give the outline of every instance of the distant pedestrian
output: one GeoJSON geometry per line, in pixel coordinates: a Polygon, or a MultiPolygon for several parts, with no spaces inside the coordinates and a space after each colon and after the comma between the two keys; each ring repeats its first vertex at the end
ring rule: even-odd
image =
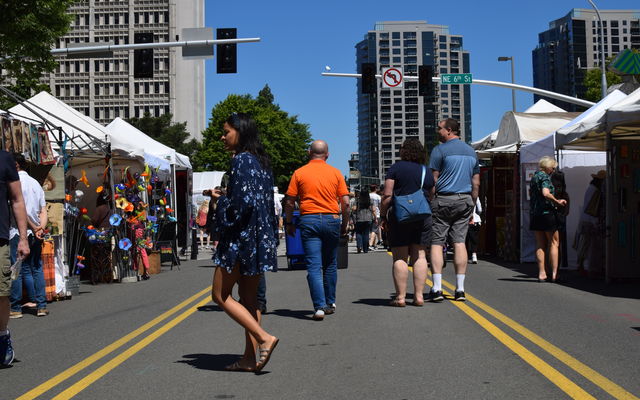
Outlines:
{"type": "Polygon", "coordinates": [[[550,281],[555,282],[557,278],[559,249],[559,231],[556,207],[563,207],[567,204],[566,200],[554,197],[555,189],[551,181],[550,176],[557,166],[557,162],[551,157],[546,156],[541,158],[538,164],[540,168],[534,175],[530,183],[530,230],[534,231],[536,243],[536,259],[538,267],[538,280],[542,282],[547,280],[548,276],[545,266],[548,257],[551,273],[550,281]]]}
{"type": "Polygon", "coordinates": [[[371,228],[375,220],[375,217],[372,204],[369,195],[366,191],[358,192],[355,213],[353,213],[354,227],[356,236],[357,254],[362,252],[367,253],[369,252],[371,228]]]}
{"type": "Polygon", "coordinates": [[[591,278],[603,277],[604,265],[605,220],[606,212],[604,192],[605,188],[606,170],[600,170],[595,174],[591,174],[592,179],[585,192],[583,205],[581,211],[580,220],[573,246],[577,253],[578,271],[582,274],[588,274],[591,278]]]}
{"type": "Polygon", "coordinates": [[[236,362],[226,367],[228,371],[260,372],[268,362],[278,342],[278,338],[267,333],[260,325],[261,317],[257,303],[257,294],[260,277],[265,271],[277,269],[277,222],[274,215],[273,177],[270,167],[270,162],[261,142],[256,124],[247,114],[234,113],[225,121],[221,138],[226,149],[233,154],[226,197],[219,189],[212,190],[212,198],[217,199],[216,220],[215,229],[219,242],[213,256],[215,268],[212,295],[213,299],[229,315],[245,329],[246,344],[243,356],[236,362]],[[233,288],[237,282],[241,302],[236,301],[232,296],[233,288]],[[258,353],[258,361],[256,364],[256,349],[258,353]]]}
{"type": "Polygon", "coordinates": [[[570,207],[571,203],[569,194],[567,191],[564,172],[556,169],[550,176],[551,181],[555,189],[555,197],[559,199],[564,199],[567,203],[563,206],[556,206],[556,216],[558,225],[559,237],[559,268],[568,268],[568,245],[566,223],[567,217],[570,212],[570,207]]]}
{"type": "Polygon", "coordinates": [[[26,259],[30,253],[29,243],[27,239],[27,214],[22,193],[21,185],[15,161],[11,154],[5,151],[0,151],[0,365],[4,367],[10,366],[14,359],[15,355],[8,326],[10,311],[10,301],[12,274],[11,269],[9,235],[11,213],[9,209],[9,200],[14,219],[19,233],[19,239],[17,245],[17,258],[26,259]]]}
{"type": "Polygon", "coordinates": [[[211,236],[207,231],[208,214],[210,202],[207,198],[200,205],[198,211],[196,222],[198,226],[200,246],[204,249],[209,249],[211,244],[210,240],[211,236]],[[206,242],[205,239],[205,234],[206,236],[206,242]]]}
{"type": "Polygon", "coordinates": [[[293,224],[293,211],[296,200],[300,202],[300,229],[307,267],[307,278],[314,309],[313,320],[322,320],[326,314],[335,313],[336,303],[337,265],[337,252],[340,235],[346,235],[349,218],[349,193],[344,178],[339,170],[325,163],[329,156],[328,144],[320,139],[311,144],[309,151],[310,162],[293,173],[287,192],[287,201],[285,205],[285,223],[288,235],[294,235],[296,228],[293,224]]]}
{"type": "Polygon", "coordinates": [[[444,264],[443,247],[448,240],[454,247],[454,265],[456,276],[456,288],[454,296],[455,300],[466,301],[464,285],[468,258],[465,242],[471,216],[478,197],[480,180],[478,160],[474,149],[460,139],[460,123],[454,119],[449,118],[439,122],[438,127],[439,138],[441,143],[432,150],[430,158],[430,165],[435,182],[435,197],[432,203],[433,209],[433,236],[431,248],[431,255],[433,274],[433,285],[430,297],[432,301],[438,302],[443,300],[441,284],[442,278],[442,269],[444,264]]]}
{"type": "Polygon", "coordinates": [[[476,203],[470,220],[466,240],[466,244],[468,255],[468,259],[470,263],[474,264],[478,264],[477,251],[478,244],[479,238],[479,233],[482,221],[481,214],[483,211],[482,205],[479,199],[476,199],[476,203]]]}
{"type": "Polygon", "coordinates": [[[418,139],[410,138],[404,141],[400,150],[400,160],[393,164],[388,170],[385,178],[384,191],[381,206],[382,227],[387,233],[387,238],[393,256],[392,273],[396,292],[394,299],[390,302],[391,306],[402,307],[406,305],[408,270],[408,258],[413,266],[414,306],[422,306],[424,302],[423,292],[427,275],[427,268],[426,249],[431,244],[432,224],[432,216],[428,215],[422,219],[409,222],[399,222],[394,212],[393,199],[397,196],[406,196],[421,190],[428,202],[434,182],[433,178],[425,164],[425,149],[418,139]]]}
{"type": "Polygon", "coordinates": [[[380,207],[382,198],[377,192],[379,187],[373,183],[370,187],[369,197],[370,197],[372,209],[374,214],[374,219],[371,226],[371,231],[370,236],[369,247],[375,249],[383,244],[382,243],[380,224],[380,207]]]}

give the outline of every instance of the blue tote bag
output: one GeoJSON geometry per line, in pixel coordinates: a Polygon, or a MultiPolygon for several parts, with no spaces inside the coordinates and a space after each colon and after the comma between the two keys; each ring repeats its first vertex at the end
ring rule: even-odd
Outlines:
{"type": "Polygon", "coordinates": [[[432,213],[431,209],[422,189],[424,182],[426,172],[426,168],[423,164],[422,169],[421,184],[419,189],[415,192],[411,194],[402,196],[394,196],[394,210],[397,221],[401,223],[414,222],[425,218],[432,213]]]}

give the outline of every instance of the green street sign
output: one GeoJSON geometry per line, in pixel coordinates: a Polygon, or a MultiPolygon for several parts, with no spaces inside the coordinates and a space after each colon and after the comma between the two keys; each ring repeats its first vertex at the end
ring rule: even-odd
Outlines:
{"type": "Polygon", "coordinates": [[[465,74],[441,74],[440,76],[441,80],[441,84],[445,85],[446,84],[472,84],[472,74],[467,73],[465,74]]]}

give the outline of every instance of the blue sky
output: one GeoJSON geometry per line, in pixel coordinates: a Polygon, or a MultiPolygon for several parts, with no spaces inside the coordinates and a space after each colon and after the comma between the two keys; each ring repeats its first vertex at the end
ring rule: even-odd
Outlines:
{"type": "MultiPolygon", "coordinates": [[[[522,1],[512,0],[483,1],[461,0],[457,2],[352,0],[296,1],[262,0],[221,1],[205,0],[206,26],[214,28],[237,27],[239,37],[260,37],[263,41],[238,45],[238,74],[215,74],[215,59],[206,60],[206,100],[208,112],[230,94],[250,94],[254,96],[267,83],[281,108],[308,124],[313,138],[326,140],[330,147],[329,163],[347,173],[350,154],[357,151],[356,78],[328,78],[320,75],[326,65],[331,66],[333,72],[355,73],[355,46],[377,21],[424,20],[431,24],[448,25],[450,33],[464,36],[464,49],[470,52],[471,71],[475,79],[511,81],[510,62],[497,62],[498,56],[513,56],[515,60],[515,83],[532,87],[531,51],[537,46],[537,34],[547,29],[550,21],[564,16],[573,8],[591,8],[589,1],[547,0],[522,1]]],[[[472,84],[472,137],[474,141],[496,129],[504,112],[511,110],[511,90],[472,84]]],[[[639,0],[594,0],[599,9],[640,9],[639,0]]],[[[517,110],[521,112],[533,103],[533,95],[517,91],[517,110]]]]}

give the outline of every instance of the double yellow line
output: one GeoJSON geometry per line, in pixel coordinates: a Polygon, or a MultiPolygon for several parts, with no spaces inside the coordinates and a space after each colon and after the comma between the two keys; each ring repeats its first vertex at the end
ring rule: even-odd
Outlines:
{"type": "MultiPolygon", "coordinates": [[[[596,399],[594,397],[510,336],[468,305],[469,302],[515,331],[590,381],[616,399],[629,400],[640,400],[639,398],[586,365],[525,327],[474,297],[466,294],[467,303],[456,301],[450,302],[463,312],[504,345],[515,353],[573,399],[596,399]]],[[[452,291],[456,290],[453,285],[443,280],[443,285],[452,291]]],[[[431,286],[432,282],[427,279],[427,284],[431,286]]],[[[450,297],[450,293],[443,290],[446,295],[450,297]]]]}
{"type": "Polygon", "coordinates": [[[71,398],[132,356],[192,314],[200,307],[210,302],[211,287],[207,287],[189,298],[101,350],[64,371],[17,398],[17,400],[34,399],[70,378],[123,346],[189,305],[199,299],[196,304],[189,307],[182,313],[146,337],[68,388],[54,398],[58,400],[71,398]]]}

